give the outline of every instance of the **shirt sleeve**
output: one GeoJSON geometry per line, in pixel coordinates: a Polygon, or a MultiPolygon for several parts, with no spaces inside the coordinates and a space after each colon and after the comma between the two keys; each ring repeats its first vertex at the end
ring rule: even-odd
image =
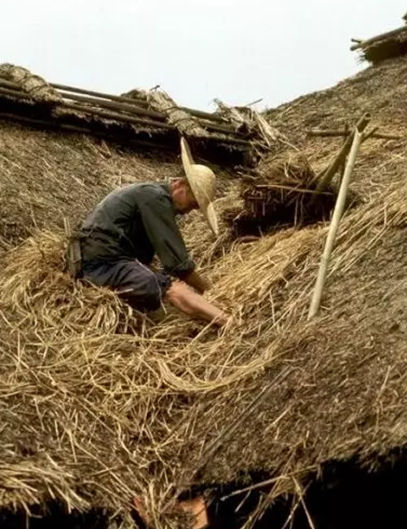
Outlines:
{"type": "Polygon", "coordinates": [[[140,212],[144,227],[152,245],[166,272],[175,276],[180,277],[194,270],[195,265],[188,253],[181,234],[176,222],[175,215],[173,207],[165,197],[160,196],[156,196],[139,205],[140,212]]]}

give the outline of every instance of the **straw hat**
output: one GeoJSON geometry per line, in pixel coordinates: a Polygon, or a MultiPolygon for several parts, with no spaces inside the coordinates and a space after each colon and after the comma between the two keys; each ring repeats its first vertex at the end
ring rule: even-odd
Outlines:
{"type": "Polygon", "coordinates": [[[213,205],[216,189],[216,177],[212,170],[207,166],[194,163],[187,141],[181,137],[181,154],[182,162],[186,177],[195,198],[210,227],[215,235],[218,235],[218,224],[216,214],[213,205]]]}

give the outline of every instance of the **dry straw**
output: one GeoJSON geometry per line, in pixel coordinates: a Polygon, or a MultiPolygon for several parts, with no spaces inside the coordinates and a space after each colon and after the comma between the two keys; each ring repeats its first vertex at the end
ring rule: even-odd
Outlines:
{"type": "MultiPolygon", "coordinates": [[[[188,321],[171,310],[160,324],[153,325],[145,316],[135,315],[109,291],[74,283],[62,272],[64,244],[62,237],[53,232],[41,232],[8,254],[0,285],[3,373],[2,377],[4,440],[2,451],[3,476],[8,476],[2,497],[3,504],[33,504],[47,497],[62,497],[71,508],[83,509],[96,503],[124,511],[135,494],[143,495],[159,526],[167,505],[176,492],[191,485],[191,479],[205,482],[211,476],[228,479],[244,468],[264,466],[262,454],[264,439],[259,440],[260,453],[251,445],[244,464],[236,459],[226,474],[215,453],[233,454],[235,443],[246,452],[247,435],[242,424],[224,446],[222,436],[227,425],[239,420],[239,413],[264,385],[282,369],[286,361],[296,363],[293,347],[308,339],[312,328],[304,322],[317,262],[326,231],[325,226],[298,230],[287,230],[246,245],[237,245],[225,256],[212,263],[213,299],[233,311],[237,324],[221,332],[188,321]],[[204,457],[211,445],[217,448],[209,461],[204,457]]],[[[350,268],[406,221],[405,201],[397,185],[384,197],[376,197],[345,219],[332,265],[344,270],[350,268]]],[[[279,428],[296,419],[290,399],[284,405],[284,390],[279,413],[271,413],[265,433],[273,444],[279,428]]],[[[303,467],[300,457],[294,462],[287,456],[287,447],[269,463],[275,471],[300,472],[303,467]]],[[[272,395],[277,395],[293,372],[289,369],[285,378],[273,388],[272,395]]],[[[334,304],[330,311],[331,322],[337,308],[334,304]]],[[[257,409],[252,412],[261,417],[265,412],[257,409]]],[[[311,369],[318,371],[317,360],[311,369]]]]}
{"type": "MultiPolygon", "coordinates": [[[[241,488],[256,486],[248,475],[255,469],[270,475],[270,490],[252,520],[277,496],[291,490],[301,504],[307,473],[317,470],[324,461],[356,456],[373,468],[378,456],[405,444],[407,425],[405,370],[406,224],[405,144],[367,141],[355,168],[354,190],[363,198],[356,208],[346,212],[332,257],[319,317],[309,323],[305,319],[327,228],[323,223],[300,229],[290,228],[241,245],[225,233],[215,242],[197,215],[183,227],[188,246],[214,284],[209,296],[234,314],[236,324],[222,331],[188,320],[167,307],[162,320],[154,323],[143,315],[133,314],[110,291],[72,282],[62,271],[64,248],[62,217],[78,218],[107,190],[125,181],[129,173],[141,181],[174,173],[179,166],[143,160],[90,140],[24,132],[11,126],[0,140],[1,182],[5,191],[0,197],[1,212],[8,221],[0,226],[0,241],[3,251],[0,275],[0,402],[2,417],[2,442],[0,448],[0,505],[29,508],[55,497],[71,508],[105,507],[126,519],[134,495],[140,495],[159,529],[180,527],[170,507],[177,493],[194,486],[206,489],[212,484],[239,481],[241,488]]],[[[406,75],[405,65],[391,63],[346,84],[279,109],[276,121],[290,128],[290,137],[300,135],[302,115],[309,125],[318,124],[323,107],[349,120],[371,92],[370,104],[377,104],[377,119],[386,120],[390,109],[379,107],[380,92],[392,100],[394,132],[403,133],[405,84],[393,81],[406,75]],[[346,111],[340,107],[346,95],[346,111]]],[[[314,168],[322,168],[338,146],[312,139],[304,149],[314,168]]],[[[238,202],[235,183],[225,177],[220,211],[238,202]]]]}

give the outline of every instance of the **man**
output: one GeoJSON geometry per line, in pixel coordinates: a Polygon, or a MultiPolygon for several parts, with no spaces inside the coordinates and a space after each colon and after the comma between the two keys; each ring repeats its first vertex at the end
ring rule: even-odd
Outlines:
{"type": "Polygon", "coordinates": [[[206,280],[195,271],[195,265],[188,253],[176,222],[176,214],[185,214],[197,208],[201,210],[213,232],[218,234],[218,226],[213,204],[215,193],[215,175],[208,167],[194,163],[187,142],[181,138],[181,154],[185,177],[172,180],[169,184],[157,183],[147,183],[131,184],[109,194],[88,216],[79,231],[82,263],[82,278],[96,285],[111,287],[133,307],[144,312],[158,309],[162,303],[167,301],[188,315],[210,321],[221,326],[227,323],[228,317],[223,311],[208,301],[201,295],[209,286],[206,280]],[[155,254],[163,265],[163,271],[155,271],[150,266],[155,254]]]}

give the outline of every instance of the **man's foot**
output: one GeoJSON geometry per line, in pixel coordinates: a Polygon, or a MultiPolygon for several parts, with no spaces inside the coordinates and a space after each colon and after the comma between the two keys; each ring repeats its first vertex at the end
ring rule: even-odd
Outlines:
{"type": "MultiPolygon", "coordinates": [[[[177,501],[174,506],[174,510],[182,511],[191,517],[191,524],[189,529],[205,529],[208,525],[208,516],[204,498],[200,496],[193,499],[177,501]]],[[[136,496],[133,500],[133,504],[138,514],[142,520],[147,526],[152,528],[152,520],[148,513],[140,496],[136,496]]]]}
{"type": "Polygon", "coordinates": [[[176,504],[176,508],[180,509],[191,516],[192,522],[191,529],[205,529],[208,525],[208,520],[207,511],[204,498],[201,496],[196,497],[196,498],[188,500],[180,501],[176,504]]]}

